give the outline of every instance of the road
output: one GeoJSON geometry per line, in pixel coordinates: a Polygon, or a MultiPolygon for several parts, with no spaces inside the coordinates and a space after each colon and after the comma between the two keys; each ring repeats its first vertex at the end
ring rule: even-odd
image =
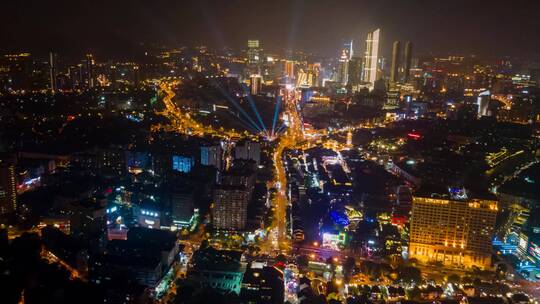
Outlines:
{"type": "MultiPolygon", "coordinates": [[[[273,183],[277,190],[273,203],[274,211],[274,221],[270,230],[269,241],[273,250],[278,250],[285,253],[291,249],[291,245],[290,240],[287,236],[287,226],[286,211],[289,204],[286,191],[287,187],[287,178],[285,166],[285,161],[283,153],[287,149],[295,148],[298,144],[304,140],[303,128],[303,124],[296,106],[297,101],[295,92],[286,91],[284,95],[286,113],[289,120],[289,128],[282,136],[277,139],[279,141],[277,144],[273,154],[273,160],[275,173],[273,183]]],[[[263,249],[267,246],[263,245],[263,249]]]]}
{"type": "Polygon", "coordinates": [[[167,129],[172,129],[178,132],[185,134],[199,136],[212,136],[229,140],[232,138],[242,138],[247,136],[246,134],[240,133],[233,130],[226,130],[222,128],[216,129],[211,126],[206,126],[193,119],[191,114],[187,112],[183,112],[174,102],[174,98],[176,95],[174,89],[183,83],[179,80],[173,79],[175,80],[164,80],[159,83],[159,90],[163,97],[163,101],[165,108],[162,112],[157,113],[168,117],[171,122],[170,126],[155,125],[152,130],[167,129]]]}

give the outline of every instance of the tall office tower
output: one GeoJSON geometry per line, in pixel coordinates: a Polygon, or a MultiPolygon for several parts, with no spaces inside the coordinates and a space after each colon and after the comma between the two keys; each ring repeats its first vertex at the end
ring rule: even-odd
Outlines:
{"type": "Polygon", "coordinates": [[[356,86],[361,83],[362,63],[362,57],[358,57],[354,56],[349,62],[348,69],[348,84],[353,85],[351,86],[356,86]]]}
{"type": "Polygon", "coordinates": [[[140,83],[140,75],[139,66],[135,65],[134,67],[133,65],[133,84],[135,88],[138,88],[140,83]]]}
{"type": "Polygon", "coordinates": [[[396,40],[393,44],[392,58],[390,76],[390,82],[393,83],[397,83],[399,80],[399,70],[402,64],[401,61],[401,42],[396,40]]]}
{"type": "Polygon", "coordinates": [[[250,78],[250,91],[251,95],[257,95],[261,92],[262,88],[262,79],[261,75],[257,74],[252,74],[250,78]]]}
{"type": "Polygon", "coordinates": [[[221,170],[222,168],[222,155],[223,153],[220,145],[214,145],[212,146],[202,146],[201,149],[201,164],[203,165],[210,166],[214,166],[216,169],[221,170]]]}
{"type": "Polygon", "coordinates": [[[4,158],[0,158],[0,216],[13,213],[16,211],[17,201],[16,177],[15,173],[15,169],[16,161],[14,157],[6,157],[4,158]]]}
{"type": "Polygon", "coordinates": [[[110,68],[110,77],[109,75],[111,85],[110,85],[112,90],[115,90],[117,87],[117,80],[116,73],[117,75],[117,70],[115,65],[111,65],[110,68]]]}
{"type": "Polygon", "coordinates": [[[410,72],[412,64],[412,42],[408,41],[406,42],[405,43],[404,58],[403,71],[402,82],[404,83],[408,83],[410,79],[410,72]]]}
{"type": "Polygon", "coordinates": [[[477,100],[478,110],[478,116],[479,118],[483,116],[491,116],[491,112],[489,108],[491,96],[491,94],[489,90],[488,90],[478,94],[477,100]]]}
{"type": "Polygon", "coordinates": [[[476,266],[482,269],[489,268],[491,263],[491,244],[498,207],[495,200],[469,198],[465,190],[451,188],[448,194],[432,194],[413,196],[411,225],[410,230],[409,256],[423,262],[441,261],[445,266],[462,267],[471,267],[476,266]]]}
{"type": "Polygon", "coordinates": [[[252,65],[256,65],[260,63],[260,51],[259,46],[260,48],[259,40],[249,40],[247,41],[248,51],[247,49],[248,64],[252,65]]]}
{"type": "Polygon", "coordinates": [[[242,144],[237,145],[234,150],[235,154],[235,159],[254,160],[258,166],[260,163],[260,154],[261,148],[260,143],[248,141],[247,141],[242,144]]]}
{"type": "Polygon", "coordinates": [[[342,84],[343,86],[347,85],[348,79],[348,72],[349,58],[347,53],[344,49],[341,56],[339,60],[338,68],[335,81],[342,84]]]}
{"type": "Polygon", "coordinates": [[[312,74],[312,86],[313,86],[317,87],[321,85],[321,76],[320,78],[321,70],[321,64],[319,63],[308,64],[308,73],[312,74]]]}
{"type": "Polygon", "coordinates": [[[82,86],[83,80],[83,76],[82,65],[80,64],[76,66],[70,66],[68,69],[68,75],[73,89],[79,88],[82,86]]]}
{"type": "Polygon", "coordinates": [[[284,72],[285,70],[285,77],[286,75],[289,79],[290,80],[295,78],[294,69],[294,61],[288,60],[286,61],[285,62],[285,67],[284,72]]]}
{"type": "Polygon", "coordinates": [[[351,60],[354,54],[353,45],[353,40],[350,40],[344,44],[343,52],[345,52],[347,59],[347,60],[351,60]]]}
{"type": "Polygon", "coordinates": [[[57,54],[54,52],[50,52],[49,57],[49,73],[50,85],[50,89],[52,92],[56,92],[58,88],[57,75],[57,54]]]}
{"type": "Polygon", "coordinates": [[[537,69],[531,69],[530,72],[530,80],[536,87],[540,88],[540,68],[535,68],[537,69]]]}
{"type": "Polygon", "coordinates": [[[88,54],[87,53],[85,62],[86,74],[86,82],[87,88],[93,88],[94,86],[94,77],[93,72],[94,60],[92,54],[88,54]]]}
{"type": "Polygon", "coordinates": [[[373,89],[375,82],[379,77],[378,68],[379,57],[379,53],[380,29],[375,30],[375,31],[368,33],[366,41],[366,49],[364,63],[363,77],[363,81],[369,83],[372,90],[373,89]]]}

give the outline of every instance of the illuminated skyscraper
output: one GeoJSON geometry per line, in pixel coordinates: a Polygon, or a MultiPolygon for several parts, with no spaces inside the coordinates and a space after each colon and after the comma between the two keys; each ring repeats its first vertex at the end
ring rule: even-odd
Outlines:
{"type": "Polygon", "coordinates": [[[253,74],[250,78],[250,91],[251,95],[258,95],[260,92],[262,88],[262,79],[261,75],[257,74],[253,74]]]}
{"type": "Polygon", "coordinates": [[[445,266],[460,267],[471,267],[476,266],[482,269],[489,268],[491,263],[491,241],[493,236],[498,207],[495,200],[468,198],[464,189],[450,189],[449,194],[431,194],[413,196],[409,251],[409,256],[423,262],[441,261],[445,266]]]}
{"type": "Polygon", "coordinates": [[[92,54],[87,54],[86,57],[85,68],[86,66],[86,84],[88,88],[93,88],[94,86],[94,77],[93,72],[94,60],[92,54]]]}
{"type": "Polygon", "coordinates": [[[380,29],[375,30],[375,31],[368,33],[366,41],[366,47],[364,63],[363,76],[363,81],[369,83],[371,88],[373,88],[375,81],[379,78],[378,71],[379,51],[380,29]]]}
{"type": "Polygon", "coordinates": [[[0,158],[0,216],[16,212],[17,194],[15,170],[15,158],[0,158]]]}
{"type": "Polygon", "coordinates": [[[248,40],[247,44],[248,46],[247,54],[248,60],[248,64],[252,65],[256,65],[260,63],[260,48],[259,50],[260,45],[259,40],[248,40]]]}
{"type": "Polygon", "coordinates": [[[53,93],[57,91],[57,54],[54,52],[50,52],[49,57],[49,71],[50,85],[50,89],[53,93]]]}
{"type": "Polygon", "coordinates": [[[479,93],[478,98],[477,96],[478,113],[478,117],[487,116],[491,116],[491,112],[489,108],[491,96],[491,94],[489,90],[479,93]]]}
{"type": "Polygon", "coordinates": [[[308,64],[308,74],[312,75],[311,84],[313,86],[320,86],[321,84],[321,76],[320,78],[321,70],[321,64],[319,63],[308,64]]]}
{"type": "Polygon", "coordinates": [[[338,69],[336,75],[335,81],[345,86],[347,84],[348,80],[348,72],[349,58],[347,53],[344,49],[341,56],[339,60],[338,69]]]}
{"type": "Polygon", "coordinates": [[[285,77],[286,75],[289,79],[293,79],[295,78],[294,69],[294,61],[287,60],[286,62],[285,60],[285,77]]]}
{"type": "Polygon", "coordinates": [[[353,40],[350,40],[344,44],[343,52],[346,54],[347,60],[351,60],[354,54],[353,45],[353,40]]]}

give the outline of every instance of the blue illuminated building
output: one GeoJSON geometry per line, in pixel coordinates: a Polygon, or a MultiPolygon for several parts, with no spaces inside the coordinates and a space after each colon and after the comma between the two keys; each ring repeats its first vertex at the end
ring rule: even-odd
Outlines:
{"type": "Polygon", "coordinates": [[[189,173],[194,165],[194,161],[192,157],[184,156],[173,155],[172,160],[173,170],[176,171],[184,173],[189,173]]]}

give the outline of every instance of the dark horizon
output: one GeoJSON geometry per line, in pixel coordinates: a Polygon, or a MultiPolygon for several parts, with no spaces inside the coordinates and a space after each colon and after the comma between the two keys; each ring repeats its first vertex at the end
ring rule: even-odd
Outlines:
{"type": "Polygon", "coordinates": [[[264,49],[271,51],[279,51],[284,49],[301,50],[326,55],[336,55],[343,41],[354,38],[356,51],[363,51],[366,32],[380,27],[383,32],[383,54],[388,55],[393,40],[411,40],[415,46],[415,53],[478,55],[490,58],[510,56],[538,58],[540,54],[540,40],[532,39],[540,25],[540,20],[536,14],[540,9],[540,2],[522,0],[514,1],[510,12],[506,1],[498,0],[488,2],[459,0],[448,2],[418,0],[402,1],[334,1],[325,0],[265,1],[247,1],[243,0],[221,1],[120,0],[116,1],[92,0],[73,1],[61,0],[42,1],[30,0],[25,2],[13,1],[3,4],[6,14],[0,21],[0,39],[2,52],[28,51],[42,54],[53,49],[62,55],[73,56],[89,52],[111,56],[124,56],[129,53],[133,54],[143,44],[174,46],[207,45],[212,48],[230,47],[236,49],[244,48],[247,39],[259,39],[264,49]]]}

